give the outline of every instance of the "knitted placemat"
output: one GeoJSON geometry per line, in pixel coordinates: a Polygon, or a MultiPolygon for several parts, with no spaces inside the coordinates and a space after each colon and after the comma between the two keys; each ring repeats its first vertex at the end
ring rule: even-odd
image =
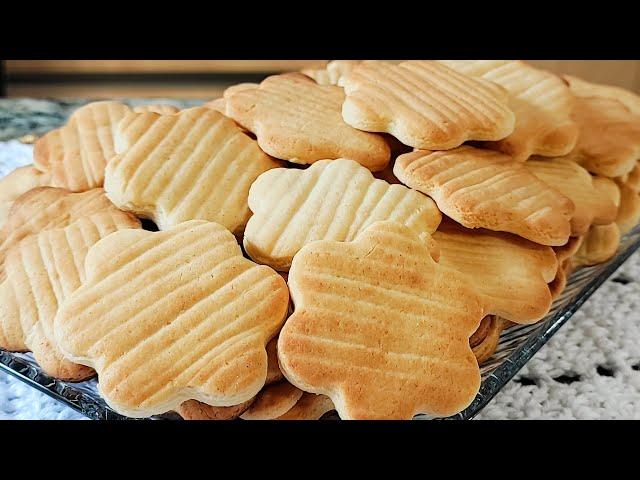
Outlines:
{"type": "MultiPolygon", "coordinates": [[[[640,252],[637,252],[615,273],[607,280],[577,312],[503,389],[476,418],[483,419],[640,419],[640,310],[640,252]]],[[[86,417],[5,373],[0,372],[0,419],[81,419],[86,417]]],[[[17,166],[31,163],[31,147],[14,140],[0,143],[0,177],[17,166]]]]}

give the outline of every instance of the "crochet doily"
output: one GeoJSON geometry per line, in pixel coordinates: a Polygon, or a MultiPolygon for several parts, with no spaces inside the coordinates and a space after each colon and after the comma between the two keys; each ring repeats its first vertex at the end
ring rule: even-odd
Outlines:
{"type": "MultiPolygon", "coordinates": [[[[476,418],[483,419],[640,419],[640,310],[640,252],[637,252],[595,292],[592,296],[576,313],[482,411],[476,418]]],[[[83,419],[82,415],[5,373],[0,372],[0,419],[83,419]]],[[[31,147],[15,141],[0,142],[0,176],[4,176],[16,166],[31,163],[31,147]]]]}

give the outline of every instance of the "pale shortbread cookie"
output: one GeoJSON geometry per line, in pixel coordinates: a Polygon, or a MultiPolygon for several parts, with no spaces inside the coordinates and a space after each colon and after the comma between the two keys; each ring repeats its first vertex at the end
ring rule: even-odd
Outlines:
{"type": "Polygon", "coordinates": [[[245,230],[243,244],[248,255],[258,262],[267,264],[279,270],[288,270],[294,256],[305,244],[317,240],[351,241],[372,223],[381,220],[393,220],[406,225],[417,234],[434,232],[442,218],[433,200],[402,185],[390,185],[382,180],[375,179],[370,171],[351,160],[339,159],[319,161],[305,170],[293,169],[275,169],[260,176],[251,187],[249,195],[249,206],[253,212],[245,230]]]}
{"type": "Polygon", "coordinates": [[[35,359],[46,374],[60,379],[73,381],[85,379],[93,375],[93,370],[65,359],[57,346],[53,333],[53,321],[60,305],[79,287],[85,278],[84,261],[90,247],[102,238],[117,230],[140,228],[140,222],[131,215],[113,208],[109,211],[103,211],[79,219],[64,228],[49,229],[20,241],[8,250],[5,263],[7,278],[0,286],[0,327],[2,342],[1,347],[10,350],[29,350],[33,352],[35,359]]]}
{"type": "Polygon", "coordinates": [[[211,109],[215,110],[224,115],[225,114],[226,106],[226,100],[222,97],[215,99],[205,103],[201,106],[211,109]]]}
{"type": "Polygon", "coordinates": [[[575,95],[583,97],[597,97],[617,100],[627,107],[630,111],[636,115],[640,115],[640,96],[628,90],[619,87],[589,82],[574,76],[567,75],[563,75],[564,80],[566,81],[575,95]]]}
{"type": "Polygon", "coordinates": [[[102,211],[117,211],[116,207],[110,202],[101,188],[92,189],[85,192],[73,193],[64,189],[49,187],[37,187],[18,197],[11,208],[6,222],[0,231],[0,281],[5,278],[3,265],[6,253],[10,247],[26,237],[48,229],[64,227],[81,218],[102,211]]]}
{"type": "Polygon", "coordinates": [[[201,107],[183,110],[176,115],[161,115],[153,113],[127,114],[118,127],[118,155],[111,160],[105,172],[105,189],[109,197],[118,207],[154,221],[162,231],[187,220],[198,219],[218,222],[236,234],[241,233],[251,214],[247,202],[249,187],[260,174],[280,164],[262,152],[256,142],[240,131],[234,122],[215,111],[201,107]]]}
{"type": "Polygon", "coordinates": [[[302,74],[286,74],[268,77],[256,88],[242,89],[226,97],[226,115],[256,135],[259,145],[265,152],[274,157],[300,164],[310,164],[323,159],[349,158],[374,171],[383,169],[390,160],[389,146],[381,136],[355,129],[343,121],[341,111],[344,95],[343,89],[335,86],[321,86],[302,74]]]}
{"type": "Polygon", "coordinates": [[[346,97],[342,109],[342,116],[349,125],[364,131],[389,133],[407,145],[421,149],[442,150],[454,148],[469,140],[501,140],[513,132],[515,121],[514,113],[508,108],[508,94],[504,88],[480,78],[469,77],[434,61],[408,61],[396,65],[384,62],[363,62],[351,71],[344,82],[346,97]]]}
{"type": "Polygon", "coordinates": [[[239,417],[244,420],[272,420],[286,413],[293,408],[303,395],[302,391],[285,380],[264,387],[247,410],[239,417]]]}
{"type": "Polygon", "coordinates": [[[620,243],[620,231],[617,223],[612,223],[608,225],[593,225],[585,236],[580,248],[572,258],[572,262],[574,267],[590,266],[605,262],[612,258],[615,254],[620,243]]]}
{"type": "Polygon", "coordinates": [[[633,170],[640,158],[640,115],[633,114],[627,107],[617,100],[609,98],[576,96],[573,113],[573,117],[580,129],[580,134],[575,147],[566,157],[578,163],[595,175],[605,176],[611,178],[623,176],[633,170]]]}
{"type": "Polygon", "coordinates": [[[621,197],[620,204],[615,222],[617,223],[621,235],[623,235],[630,231],[637,225],[640,220],[640,196],[637,191],[625,185],[620,186],[621,197]]]}
{"type": "Polygon", "coordinates": [[[490,312],[520,324],[534,323],[544,317],[549,311],[552,300],[548,285],[555,278],[558,265],[555,253],[551,247],[539,245],[511,234],[490,231],[482,229],[474,230],[467,229],[451,221],[444,221],[432,236],[441,250],[439,264],[454,269],[467,276],[470,283],[474,284],[478,292],[486,297],[484,302],[490,312]]]}
{"type": "Polygon", "coordinates": [[[330,398],[324,395],[321,395],[305,392],[298,401],[289,411],[277,418],[277,420],[318,420],[325,414],[335,409],[333,403],[330,398]]]}
{"type": "Polygon", "coordinates": [[[16,169],[0,180],[0,228],[4,225],[7,220],[10,209],[16,199],[31,189],[42,186],[48,185],[50,181],[50,174],[41,172],[31,165],[27,165],[16,169]]]}
{"type": "Polygon", "coordinates": [[[548,158],[534,157],[525,163],[525,167],[542,181],[570,199],[574,202],[575,209],[571,219],[571,236],[583,236],[592,224],[601,225],[612,223],[616,217],[617,207],[611,198],[607,195],[603,195],[600,189],[605,184],[613,181],[603,177],[592,177],[588,171],[570,160],[561,158],[548,158]]]}
{"type": "Polygon", "coordinates": [[[482,228],[513,233],[540,244],[553,246],[565,244],[571,232],[570,221],[574,208],[572,201],[547,185],[526,169],[522,163],[513,161],[509,156],[496,151],[464,146],[452,150],[437,152],[419,150],[399,156],[394,167],[394,173],[403,183],[432,197],[442,212],[467,228],[482,228]]]}
{"type": "Polygon", "coordinates": [[[485,147],[498,150],[511,155],[515,161],[524,161],[530,156],[535,154],[550,157],[565,155],[573,149],[578,137],[578,127],[571,118],[574,96],[562,79],[552,73],[536,68],[522,61],[504,60],[449,60],[441,62],[449,67],[472,77],[480,77],[504,87],[509,92],[509,106],[515,115],[515,129],[509,136],[496,142],[486,142],[485,147]]]}
{"type": "Polygon", "coordinates": [[[434,261],[425,243],[410,228],[394,222],[376,222],[350,242],[322,240],[306,245],[294,258],[289,277],[289,286],[296,309],[281,331],[278,343],[278,354],[281,370],[291,383],[306,392],[329,395],[342,419],[409,419],[419,412],[439,417],[454,414],[468,406],[478,391],[480,380],[478,365],[469,345],[469,338],[485,315],[485,308],[476,290],[463,275],[434,261]]]}
{"type": "Polygon", "coordinates": [[[362,62],[358,60],[334,60],[327,63],[327,65],[323,68],[312,68],[304,69],[300,72],[313,79],[320,85],[331,85],[344,86],[345,79],[354,68],[362,62]]]}
{"type": "Polygon", "coordinates": [[[119,121],[131,110],[124,104],[112,101],[102,101],[87,104],[74,112],[64,126],[49,132],[37,140],[34,147],[34,165],[40,170],[51,174],[51,185],[68,189],[72,191],[82,191],[103,186],[105,165],[115,155],[114,134],[119,121]]]}
{"type": "Polygon", "coordinates": [[[55,333],[59,346],[69,359],[94,368],[98,372],[100,394],[115,411],[131,417],[146,417],[176,409],[186,400],[197,400],[213,406],[234,406],[253,398],[264,385],[267,372],[266,343],[278,332],[286,317],[289,301],[287,287],[282,277],[268,267],[258,265],[244,258],[234,236],[217,222],[189,221],[162,232],[135,231],[131,230],[114,233],[94,246],[86,257],[86,281],[63,305],[55,320],[55,333]]]}

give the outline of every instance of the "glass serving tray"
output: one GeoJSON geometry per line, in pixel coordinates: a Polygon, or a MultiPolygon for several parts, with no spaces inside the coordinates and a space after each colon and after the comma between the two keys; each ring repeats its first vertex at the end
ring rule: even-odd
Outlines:
{"type": "MultiPolygon", "coordinates": [[[[482,383],[478,394],[470,406],[458,414],[447,419],[470,419],[477,415],[500,390],[577,310],[610,275],[640,247],[640,225],[623,237],[616,256],[608,262],[575,271],[568,280],[566,288],[560,297],[556,299],[548,315],[541,321],[533,325],[517,325],[502,331],[496,353],[481,366],[482,383]]],[[[73,408],[91,419],[101,420],[128,419],[112,410],[97,393],[97,379],[75,383],[59,381],[42,373],[30,354],[11,353],[0,349],[0,368],[35,388],[73,408]]],[[[10,101],[0,100],[0,140],[18,137],[33,132],[33,126],[20,128],[12,127],[11,135],[3,135],[2,115],[10,116],[12,105],[6,106],[10,101]]],[[[44,127],[39,125],[37,131],[45,131],[62,123],[71,105],[75,108],[84,102],[45,102],[50,109],[52,104],[60,104],[65,111],[44,127]]],[[[170,412],[151,419],[180,419],[177,414],[170,412]]],[[[21,121],[29,117],[27,108],[20,111],[21,121]]],[[[336,419],[337,415],[333,412],[322,418],[336,419]]],[[[426,416],[418,415],[415,419],[426,419],[426,416]]],[[[180,106],[182,102],[170,102],[180,106]]],[[[150,102],[157,103],[158,99],[150,102]]]]}

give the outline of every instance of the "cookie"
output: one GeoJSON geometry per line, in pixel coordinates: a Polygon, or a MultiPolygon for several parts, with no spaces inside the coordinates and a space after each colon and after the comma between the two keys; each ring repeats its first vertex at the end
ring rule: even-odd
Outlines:
{"type": "Polygon", "coordinates": [[[490,312],[520,324],[534,323],[542,318],[548,313],[552,301],[550,292],[547,284],[553,281],[558,267],[556,256],[551,247],[539,245],[514,235],[480,229],[476,230],[467,229],[450,221],[443,222],[433,236],[440,249],[440,265],[454,269],[467,276],[470,283],[473,283],[480,294],[486,296],[485,303],[490,312]]]}
{"type": "Polygon", "coordinates": [[[572,116],[580,128],[579,138],[574,149],[566,157],[579,164],[595,175],[599,175],[611,178],[623,176],[633,170],[640,158],[640,115],[635,115],[619,101],[609,98],[576,96],[574,108],[572,116]]]}
{"type": "Polygon", "coordinates": [[[300,164],[309,164],[325,159],[349,158],[374,171],[382,170],[390,160],[389,145],[378,135],[357,130],[344,122],[341,114],[344,92],[340,87],[318,85],[311,79],[301,74],[286,74],[268,77],[256,88],[237,91],[226,98],[226,115],[256,135],[258,143],[267,154],[277,158],[300,164]]]}
{"type": "Polygon", "coordinates": [[[84,260],[90,247],[102,238],[119,229],[133,229],[141,227],[139,221],[132,216],[114,208],[110,211],[104,211],[80,218],[66,227],[46,230],[26,238],[11,247],[7,252],[5,263],[7,278],[0,286],[0,322],[3,337],[12,339],[11,344],[2,344],[2,348],[13,350],[28,350],[33,352],[35,359],[46,374],[60,379],[74,381],[85,379],[93,375],[93,370],[65,359],[59,349],[53,335],[53,320],[60,306],[81,284],[85,279],[84,260]]]}
{"type": "Polygon", "coordinates": [[[550,159],[539,157],[534,157],[525,163],[525,167],[539,179],[573,201],[575,208],[571,220],[571,236],[583,236],[592,224],[599,225],[609,224],[616,219],[617,207],[610,197],[602,194],[601,188],[608,188],[602,184],[613,181],[603,177],[592,177],[586,169],[567,159],[559,158],[550,159]]]}
{"type": "Polygon", "coordinates": [[[327,64],[324,68],[314,68],[304,69],[300,72],[315,80],[318,85],[332,85],[343,86],[345,80],[348,75],[355,67],[362,62],[358,60],[333,60],[327,64]]]}
{"type": "Polygon", "coordinates": [[[469,140],[501,140],[514,132],[515,116],[508,106],[508,94],[504,88],[480,78],[469,77],[434,61],[410,61],[394,64],[378,62],[362,62],[351,71],[344,81],[344,90],[346,98],[342,107],[342,116],[347,124],[364,131],[390,133],[404,144],[420,149],[445,150],[454,148],[469,140]]]}
{"type": "Polygon", "coordinates": [[[481,365],[487,361],[495,352],[498,346],[501,332],[511,323],[497,316],[489,316],[489,325],[487,333],[480,343],[472,348],[474,354],[479,365],[481,365]]]}
{"type": "Polygon", "coordinates": [[[566,75],[562,75],[563,79],[566,81],[574,95],[582,97],[597,97],[619,101],[635,115],[640,115],[640,96],[628,90],[619,87],[589,82],[574,76],[566,75]]]}
{"type": "Polygon", "coordinates": [[[308,244],[295,256],[289,275],[289,286],[296,309],[281,331],[278,342],[278,356],[281,369],[290,383],[307,392],[328,395],[342,419],[409,419],[418,413],[440,416],[451,415],[465,408],[473,399],[480,385],[479,369],[468,340],[485,315],[480,297],[465,276],[434,261],[426,244],[409,228],[394,222],[376,222],[350,242],[322,240],[308,244]]]}
{"type": "Polygon", "coordinates": [[[183,110],[174,115],[161,115],[153,113],[129,114],[120,123],[118,133],[119,154],[110,161],[105,172],[105,189],[109,197],[118,207],[154,221],[162,231],[187,220],[197,219],[217,222],[236,234],[241,233],[251,214],[247,202],[250,184],[262,173],[280,165],[261,151],[256,142],[241,132],[234,122],[215,111],[201,107],[183,110]]]}
{"type": "Polygon", "coordinates": [[[469,339],[469,343],[472,348],[480,344],[484,339],[487,335],[491,326],[492,320],[493,315],[488,315],[483,318],[475,332],[471,336],[469,339]]]}
{"type": "Polygon", "coordinates": [[[568,278],[572,272],[573,266],[571,259],[567,257],[562,263],[559,267],[557,272],[556,277],[549,285],[549,289],[553,300],[557,299],[562,293],[566,287],[568,278]]]}
{"type": "Polygon", "coordinates": [[[131,110],[122,103],[111,101],[102,101],[89,103],[75,111],[64,126],[49,132],[37,140],[34,147],[34,163],[36,168],[51,175],[51,185],[74,191],[84,191],[103,186],[105,165],[115,155],[114,134],[119,121],[131,110]]]}
{"type": "Polygon", "coordinates": [[[285,380],[265,387],[261,391],[256,397],[255,401],[251,405],[240,417],[242,420],[272,420],[286,413],[293,408],[303,395],[303,392],[285,380]]]}
{"type": "Polygon", "coordinates": [[[624,175],[615,179],[618,184],[621,185],[623,184],[635,191],[640,193],[640,162],[637,162],[633,169],[631,171],[624,175]]]}
{"type": "Polygon", "coordinates": [[[444,214],[468,228],[482,228],[513,233],[540,244],[553,246],[565,244],[571,232],[570,221],[574,208],[572,201],[547,185],[526,169],[522,163],[514,161],[507,155],[491,150],[463,146],[449,151],[437,152],[419,150],[399,156],[394,167],[394,174],[406,185],[431,196],[444,214]]]}
{"type": "Polygon", "coordinates": [[[0,232],[0,281],[4,279],[5,275],[2,267],[6,253],[10,247],[26,237],[48,229],[64,227],[83,217],[103,211],[117,211],[116,207],[109,201],[102,189],[92,189],[86,192],[74,193],[64,189],[49,187],[37,187],[20,196],[13,204],[6,222],[0,232]]]}
{"type": "Polygon", "coordinates": [[[5,224],[11,207],[16,199],[28,191],[34,188],[47,185],[50,181],[50,175],[39,171],[31,165],[27,165],[16,169],[0,180],[0,228],[5,224]]]}
{"type": "Polygon", "coordinates": [[[406,225],[418,234],[434,232],[441,219],[441,215],[433,201],[424,195],[401,185],[390,185],[385,181],[375,179],[369,170],[351,160],[340,159],[319,161],[305,170],[280,168],[269,171],[259,177],[251,187],[249,194],[249,207],[254,212],[245,229],[243,244],[248,255],[257,262],[269,265],[279,270],[288,270],[294,256],[305,244],[317,240],[351,241],[372,222],[383,220],[392,220],[406,225]]]}
{"type": "Polygon", "coordinates": [[[620,186],[621,197],[619,209],[615,221],[619,228],[621,236],[630,231],[637,225],[640,220],[640,195],[633,189],[625,185],[620,186]]]}
{"type": "Polygon", "coordinates": [[[277,418],[277,420],[318,420],[325,414],[335,409],[333,403],[330,398],[324,395],[321,395],[305,392],[298,401],[289,411],[277,418]]]}
{"type": "Polygon", "coordinates": [[[515,127],[512,133],[505,138],[496,142],[488,142],[483,145],[487,148],[495,149],[510,155],[517,161],[524,161],[532,155],[540,155],[548,157],[567,155],[574,147],[578,137],[578,127],[571,117],[574,98],[568,86],[557,76],[551,73],[534,67],[522,61],[504,60],[450,60],[441,62],[447,66],[471,77],[479,77],[497,84],[505,88],[509,95],[509,108],[515,113],[515,127]]]}
{"type": "Polygon", "coordinates": [[[85,261],[86,282],[65,301],[54,322],[57,343],[69,359],[93,368],[98,372],[100,394],[115,411],[131,417],[146,417],[177,409],[185,400],[196,400],[214,406],[234,406],[253,398],[264,385],[267,372],[266,343],[277,333],[285,319],[289,301],[287,287],[282,277],[268,267],[259,266],[244,258],[234,236],[222,226],[213,222],[189,221],[162,232],[134,231],[117,232],[102,240],[91,249],[85,261]]]}
{"type": "Polygon", "coordinates": [[[605,262],[611,259],[615,254],[620,243],[620,229],[616,223],[612,223],[608,225],[595,225],[590,228],[583,241],[579,249],[572,259],[574,267],[590,266],[605,262]]]}
{"type": "Polygon", "coordinates": [[[236,419],[250,407],[254,400],[254,397],[241,404],[227,407],[213,407],[194,400],[189,400],[182,403],[177,409],[177,413],[185,420],[232,420],[236,419]]]}
{"type": "Polygon", "coordinates": [[[566,260],[575,255],[575,254],[579,249],[584,239],[584,235],[579,237],[570,237],[569,241],[565,245],[557,247],[553,247],[556,257],[558,261],[558,264],[562,264],[566,260]]]}

